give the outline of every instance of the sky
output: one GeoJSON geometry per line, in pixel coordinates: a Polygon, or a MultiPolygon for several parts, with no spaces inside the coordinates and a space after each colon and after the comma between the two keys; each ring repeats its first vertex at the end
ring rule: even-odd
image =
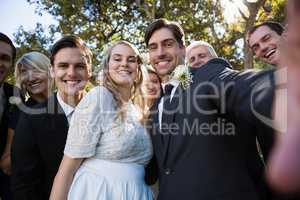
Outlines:
{"type": "Polygon", "coordinates": [[[37,22],[38,22],[42,23],[45,27],[49,26],[51,24],[55,23],[55,21],[52,16],[48,14],[44,14],[43,16],[40,16],[34,12],[35,8],[35,6],[34,5],[30,5],[26,0],[0,0],[0,5],[1,9],[0,16],[0,32],[2,32],[9,36],[11,38],[13,38],[13,33],[17,32],[18,27],[23,26],[25,30],[29,30],[34,29],[37,22]]]}
{"type": "MultiPolygon", "coordinates": [[[[1,10],[0,15],[0,32],[7,34],[11,38],[13,38],[13,33],[17,32],[17,29],[22,25],[26,31],[34,29],[37,22],[43,23],[43,26],[47,27],[51,24],[55,24],[56,22],[54,18],[50,15],[46,13],[41,16],[35,13],[35,6],[30,4],[25,0],[0,0],[0,6],[1,10]]],[[[237,7],[242,5],[242,0],[234,0],[235,3],[232,3],[228,0],[220,0],[225,7],[224,11],[225,17],[227,21],[232,22],[237,19],[238,11],[237,7]]]]}

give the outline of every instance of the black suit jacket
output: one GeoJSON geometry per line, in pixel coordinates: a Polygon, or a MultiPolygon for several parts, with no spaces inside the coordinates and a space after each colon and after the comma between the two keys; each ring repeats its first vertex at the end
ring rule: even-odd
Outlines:
{"type": "Polygon", "coordinates": [[[158,116],[158,101],[153,108],[151,132],[155,156],[158,168],[159,180],[159,200],[239,200],[256,200],[269,199],[268,193],[263,178],[264,165],[257,152],[256,139],[259,136],[265,144],[266,149],[272,143],[271,130],[258,119],[259,114],[270,118],[274,88],[273,71],[255,72],[240,72],[232,70],[227,62],[221,59],[214,59],[194,72],[193,82],[189,88],[185,90],[179,86],[176,91],[171,104],[163,110],[169,111],[164,120],[166,127],[162,126],[162,130],[159,129],[158,116]]]}
{"type": "Polygon", "coordinates": [[[14,141],[12,147],[12,186],[14,197],[14,199],[33,200],[49,199],[53,181],[59,167],[62,158],[68,130],[68,121],[63,111],[58,102],[55,94],[45,102],[36,106],[32,110],[36,114],[26,114],[22,113],[15,131],[14,141]]]}
{"type": "Polygon", "coordinates": [[[4,108],[1,121],[0,124],[0,159],[2,155],[6,145],[7,137],[7,132],[9,120],[12,113],[12,109],[13,105],[10,103],[9,98],[13,96],[13,92],[14,87],[12,85],[5,83],[3,83],[3,87],[5,98],[5,102],[0,102],[1,104],[0,106],[4,106],[4,108]]]}

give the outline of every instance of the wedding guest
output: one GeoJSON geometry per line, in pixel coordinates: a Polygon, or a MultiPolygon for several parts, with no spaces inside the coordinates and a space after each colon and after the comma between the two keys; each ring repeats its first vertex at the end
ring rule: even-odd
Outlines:
{"type": "Polygon", "coordinates": [[[204,41],[193,41],[190,45],[186,47],[186,58],[189,64],[192,68],[196,68],[200,67],[204,64],[208,62],[210,59],[219,57],[217,55],[217,54],[212,46],[208,43],[204,41]]]}
{"type": "Polygon", "coordinates": [[[144,77],[143,84],[144,93],[145,97],[145,101],[147,109],[150,109],[153,105],[156,100],[160,97],[161,93],[161,81],[158,75],[155,71],[151,66],[147,66],[146,69],[145,75],[142,77],[144,77]]]}
{"type": "Polygon", "coordinates": [[[7,143],[8,125],[11,112],[11,107],[13,106],[9,100],[13,95],[14,91],[13,86],[4,82],[9,72],[12,68],[15,60],[16,54],[16,49],[9,37],[4,34],[0,32],[0,199],[4,200],[8,200],[12,199],[11,194],[9,187],[10,183],[9,176],[10,172],[9,167],[7,160],[9,160],[10,152],[5,151],[6,141],[7,143]]]}
{"type": "Polygon", "coordinates": [[[152,156],[152,148],[150,137],[147,133],[145,128],[141,122],[142,112],[143,108],[135,104],[135,97],[141,97],[141,91],[140,87],[142,82],[141,61],[138,51],[129,43],[125,41],[118,41],[111,46],[104,55],[106,55],[102,64],[103,74],[103,85],[98,86],[90,91],[79,104],[75,111],[74,116],[71,122],[66,145],[64,152],[64,156],[54,182],[50,199],[54,200],[77,199],[94,199],[103,200],[112,199],[135,200],[148,200],[152,199],[152,193],[149,187],[144,183],[144,167],[149,161],[152,156]]]}
{"type": "Polygon", "coordinates": [[[74,110],[77,105],[85,94],[85,86],[91,77],[92,73],[92,54],[83,41],[78,36],[64,36],[54,44],[51,50],[50,63],[51,63],[50,74],[54,81],[58,91],[44,102],[33,107],[29,112],[21,114],[18,124],[15,130],[15,135],[12,147],[12,166],[13,170],[12,179],[12,186],[14,194],[14,199],[27,200],[38,200],[49,199],[50,194],[53,181],[63,155],[63,151],[66,141],[69,124],[74,110]]]}
{"type": "Polygon", "coordinates": [[[257,135],[266,130],[266,126],[263,122],[267,123],[271,116],[271,108],[274,88],[273,79],[273,70],[257,72],[252,71],[240,72],[233,70],[228,62],[219,58],[212,59],[196,70],[194,77],[187,87],[183,87],[183,80],[173,80],[172,75],[177,66],[184,64],[185,50],[184,31],[178,23],[162,19],[157,19],[148,26],[145,32],[145,42],[149,52],[150,62],[162,80],[164,95],[152,109],[153,113],[151,116],[153,123],[150,131],[158,169],[159,187],[158,200],[179,200],[183,199],[196,200],[202,199],[245,200],[264,200],[271,199],[264,180],[264,165],[257,151],[256,140],[257,135]]]}
{"type": "Polygon", "coordinates": [[[263,23],[262,23],[253,27],[248,31],[247,36],[247,42],[251,50],[252,50],[256,57],[267,63],[271,65],[278,66],[280,63],[281,56],[280,55],[279,45],[281,38],[281,36],[284,31],[284,29],[282,25],[276,22],[272,22],[268,21],[263,23]]]}
{"type": "Polygon", "coordinates": [[[13,138],[15,128],[18,122],[20,112],[26,112],[26,110],[39,102],[45,101],[48,97],[48,92],[51,92],[51,88],[48,87],[51,86],[51,79],[49,74],[50,60],[44,55],[40,53],[36,52],[31,52],[23,55],[16,63],[15,73],[15,77],[17,85],[21,90],[20,94],[14,95],[19,97],[10,100],[15,102],[14,110],[9,122],[8,127],[8,134],[6,146],[5,151],[7,155],[2,162],[5,166],[5,172],[11,174],[11,155],[10,157],[11,150],[11,146],[13,138]],[[23,105],[22,99],[23,94],[27,94],[29,97],[23,105]]]}
{"type": "Polygon", "coordinates": [[[288,27],[286,33],[286,39],[283,43],[283,60],[281,66],[284,73],[280,83],[279,87],[288,93],[277,93],[276,97],[275,112],[275,118],[280,126],[286,128],[282,129],[282,133],[278,135],[276,147],[270,160],[267,173],[272,186],[279,191],[287,193],[296,192],[300,193],[300,161],[299,157],[300,145],[300,103],[299,99],[300,93],[299,81],[300,73],[300,69],[299,65],[300,61],[300,38],[299,34],[300,28],[300,1],[296,0],[289,0],[287,3],[287,19],[288,27]],[[281,125],[283,121],[285,124],[281,125]]]}

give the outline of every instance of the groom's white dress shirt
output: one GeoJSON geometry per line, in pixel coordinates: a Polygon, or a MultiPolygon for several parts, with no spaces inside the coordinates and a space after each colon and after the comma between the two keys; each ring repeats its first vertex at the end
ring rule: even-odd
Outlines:
{"type": "Polygon", "coordinates": [[[61,97],[58,91],[57,95],[57,99],[65,114],[69,124],[70,124],[71,119],[74,111],[75,109],[75,108],[64,102],[61,97]]]}
{"type": "MultiPolygon", "coordinates": [[[[176,90],[180,83],[180,81],[176,80],[171,80],[171,81],[164,83],[162,83],[162,87],[165,93],[165,86],[169,84],[173,85],[174,86],[171,92],[170,102],[171,100],[172,102],[172,99],[176,91],[176,90]]],[[[161,130],[162,118],[162,113],[164,105],[163,106],[164,98],[165,97],[162,97],[159,103],[158,108],[159,114],[158,112],[159,116],[159,126],[161,130]]]]}

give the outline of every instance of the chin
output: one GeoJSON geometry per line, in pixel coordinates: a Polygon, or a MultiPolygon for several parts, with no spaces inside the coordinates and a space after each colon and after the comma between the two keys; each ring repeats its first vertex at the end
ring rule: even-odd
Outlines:
{"type": "Polygon", "coordinates": [[[130,79],[131,80],[127,79],[123,79],[123,80],[116,81],[116,84],[120,86],[131,86],[132,85],[134,81],[130,79]]]}

